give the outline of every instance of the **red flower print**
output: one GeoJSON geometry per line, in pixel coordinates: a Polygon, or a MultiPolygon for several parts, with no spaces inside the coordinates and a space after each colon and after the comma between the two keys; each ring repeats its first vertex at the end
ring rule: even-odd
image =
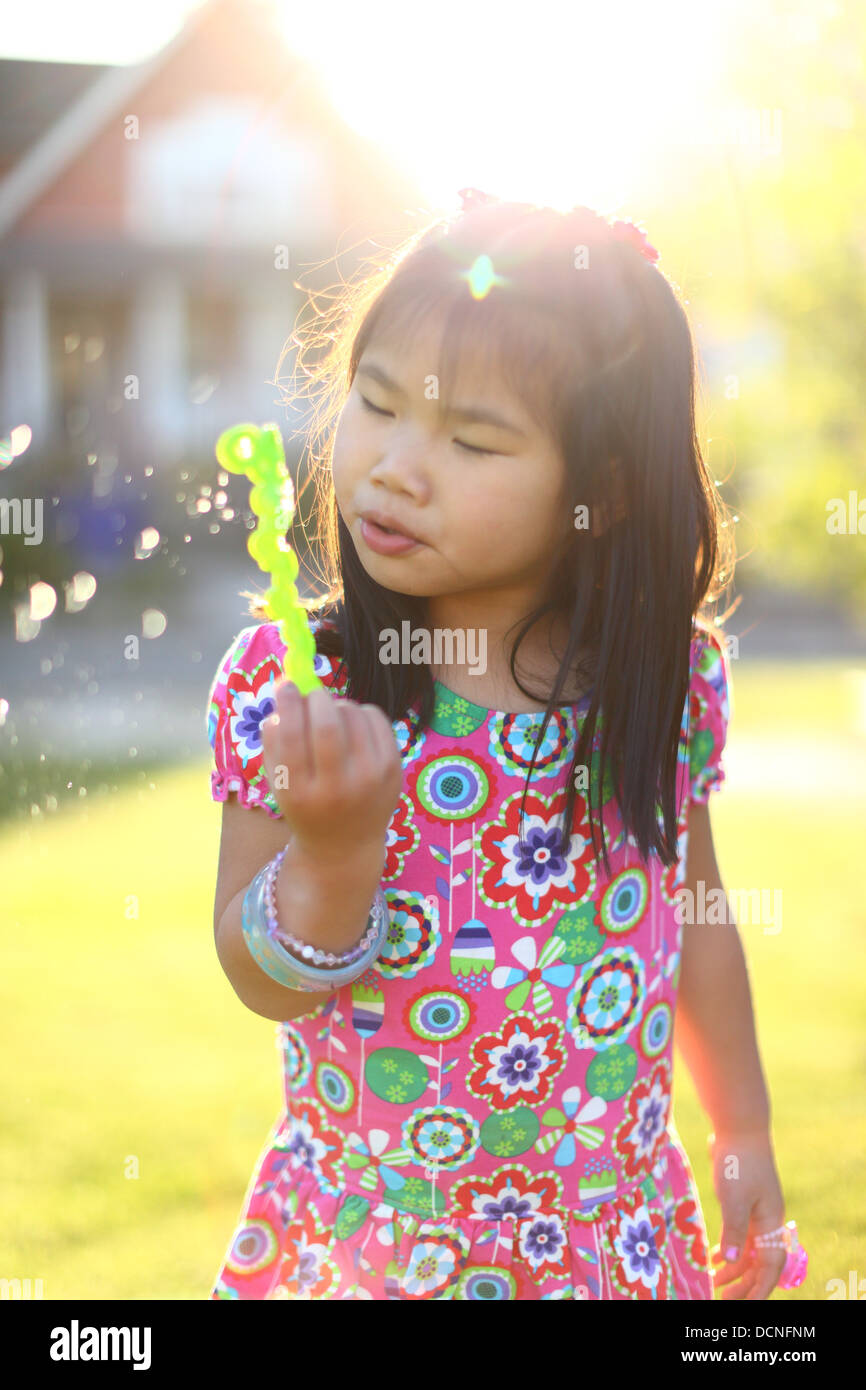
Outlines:
{"type": "Polygon", "coordinates": [[[668,1298],[669,1266],[665,1250],[666,1226],[662,1213],[648,1206],[643,1191],[639,1188],[617,1200],[616,1216],[607,1223],[603,1239],[607,1250],[613,1257],[610,1267],[611,1282],[624,1296],[637,1300],[664,1300],[668,1298]]]}
{"type": "Polygon", "coordinates": [[[420,839],[418,827],[414,824],[412,802],[405,792],[402,792],[386,832],[386,861],[382,877],[385,881],[394,879],[403,872],[406,858],[416,849],[420,839]]]}
{"type": "Polygon", "coordinates": [[[596,869],[593,862],[587,803],[579,793],[576,797],[573,829],[564,852],[560,840],[560,823],[566,802],[565,790],[561,790],[549,796],[538,793],[527,794],[525,805],[524,840],[520,839],[521,802],[523,793],[519,789],[503,802],[499,818],[483,830],[480,841],[481,855],[486,866],[479,877],[478,890],[482,900],[493,908],[508,904],[515,919],[527,927],[539,926],[562,909],[578,906],[591,896],[596,883],[596,869]]]}
{"type": "Polygon", "coordinates": [[[705,1272],[707,1267],[707,1249],[701,1216],[696,1203],[690,1196],[684,1195],[676,1206],[674,1217],[674,1228],[677,1235],[681,1237],[685,1245],[686,1258],[695,1269],[705,1272]]]}
{"type": "Polygon", "coordinates": [[[265,660],[250,676],[239,670],[230,675],[227,685],[226,707],[228,711],[231,744],[251,781],[262,767],[261,723],[275,710],[274,685],[279,669],[275,659],[265,660]]]}
{"type": "Polygon", "coordinates": [[[321,1181],[337,1187],[343,1180],[343,1154],[345,1143],[344,1133],[333,1126],[323,1107],[319,1102],[307,1097],[292,1097],[287,1123],[280,1130],[276,1147],[291,1154],[291,1166],[294,1171],[305,1169],[321,1181]]]}
{"type": "Polygon", "coordinates": [[[635,1082],[627,1096],[624,1118],[614,1134],[615,1152],[624,1159],[624,1177],[639,1179],[657,1163],[667,1138],[666,1130],[671,1098],[671,1070],[668,1057],[661,1056],[650,1074],[635,1082]]]}
{"type": "Polygon", "coordinates": [[[535,1106],[546,1101],[552,1092],[555,1078],[565,1067],[564,1025],[555,1017],[542,1022],[531,1014],[517,1014],[506,1021],[499,1033],[486,1033],[475,1039],[470,1049],[470,1064],[476,1064],[467,1074],[466,1085],[468,1090],[479,1099],[485,1100],[492,1110],[510,1110],[522,1105],[535,1106]]]}
{"type": "Polygon", "coordinates": [[[520,1165],[509,1164],[501,1167],[489,1177],[476,1176],[454,1184],[451,1189],[451,1201],[455,1214],[476,1219],[483,1217],[492,1222],[516,1222],[532,1216],[539,1211],[548,1213],[562,1204],[562,1183],[558,1175],[552,1173],[532,1174],[530,1170],[520,1165]]]}
{"type": "Polygon", "coordinates": [[[302,1216],[287,1227],[283,1240],[285,1252],[280,1266],[277,1284],[269,1296],[273,1299],[286,1298],[292,1300],[323,1299],[338,1288],[342,1273],[337,1263],[327,1255],[334,1235],[324,1228],[312,1204],[308,1202],[302,1216]]]}

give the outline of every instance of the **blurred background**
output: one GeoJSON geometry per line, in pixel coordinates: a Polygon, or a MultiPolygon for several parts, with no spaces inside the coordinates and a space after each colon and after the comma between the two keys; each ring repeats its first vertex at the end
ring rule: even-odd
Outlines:
{"type": "MultiPolygon", "coordinates": [[[[0,974],[0,1026],[8,1058],[4,1104],[0,1278],[42,1280],[45,1298],[205,1298],[230,1238],[253,1163],[281,1103],[275,1026],[242,1008],[220,970],[211,938],[220,810],[210,802],[205,703],[218,659],[248,620],[240,589],[266,587],[248,554],[248,482],[220,471],[213,452],[219,431],[242,420],[279,422],[294,473],[304,450],[306,407],[279,390],[292,377],[294,321],[305,302],[457,205],[461,186],[568,208],[577,202],[641,222],[687,302],[702,360],[701,442],[737,526],[736,612],[729,623],[734,697],[723,792],[712,800],[718,859],[727,888],[783,888],[783,930],[743,925],[785,1199],[813,1259],[805,1286],[776,1298],[827,1298],[831,1281],[866,1276],[866,1221],[855,1167],[866,1146],[863,1033],[866,912],[858,876],[866,810],[866,8],[833,0],[621,3],[523,8],[473,4],[294,7],[276,0],[156,0],[138,13],[89,0],[72,7],[36,1],[5,17],[0,60],[0,974]]],[[[712,1241],[720,1225],[706,1157],[707,1122],[682,1063],[676,1078],[676,1121],[695,1168],[712,1241]]]]}

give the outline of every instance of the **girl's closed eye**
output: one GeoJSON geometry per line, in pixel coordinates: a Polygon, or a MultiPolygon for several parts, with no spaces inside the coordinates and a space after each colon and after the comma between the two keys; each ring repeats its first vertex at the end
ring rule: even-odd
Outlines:
{"type": "MultiPolygon", "coordinates": [[[[371,412],[381,416],[390,416],[392,413],[376,406],[359,392],[359,398],[365,408],[371,412]]],[[[499,451],[484,449],[471,445],[459,440],[454,440],[458,445],[467,451],[474,452],[479,454],[492,455],[499,451]]]]}

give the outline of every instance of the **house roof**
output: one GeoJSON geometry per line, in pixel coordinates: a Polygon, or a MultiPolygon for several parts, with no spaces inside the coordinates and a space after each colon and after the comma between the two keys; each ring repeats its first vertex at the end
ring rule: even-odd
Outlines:
{"type": "MultiPolygon", "coordinates": [[[[79,235],[80,217],[67,218],[67,208],[76,209],[76,185],[62,187],[68,171],[102,143],[123,115],[155,97],[157,109],[183,92],[188,71],[201,72],[203,90],[218,91],[227,74],[226,91],[240,87],[257,95],[264,111],[281,104],[289,93],[292,107],[303,114],[303,122],[338,159],[337,223],[362,234],[385,207],[392,216],[417,203],[418,188],[377,147],[339,116],[318,72],[285,41],[275,0],[202,0],[171,40],[142,62],[124,66],[0,60],[0,267],[15,268],[40,258],[55,267],[58,236],[64,247],[63,263],[75,274],[80,256],[93,252],[98,265],[108,271],[101,252],[108,241],[124,260],[129,250],[102,213],[79,235]],[[41,218],[37,210],[40,204],[49,210],[41,218]],[[50,202],[59,186],[62,196],[50,202]]],[[[82,206],[89,208],[101,178],[110,198],[113,186],[124,196],[116,165],[104,169],[101,162],[84,176],[82,206]]]]}
{"type": "MultiPolygon", "coordinates": [[[[186,43],[193,28],[197,27],[203,12],[211,7],[234,4],[238,0],[211,0],[188,15],[186,22],[170,42],[145,61],[128,65],[83,65],[90,70],[89,80],[79,77],[77,89],[45,124],[41,133],[0,181],[0,238],[6,233],[22,213],[101,130],[109,119],[130,99],[146,79],[161,68],[170,52],[181,43],[186,43]]],[[[78,65],[27,63],[28,68],[66,68],[78,65]]],[[[36,105],[35,95],[27,101],[32,110],[36,105]]],[[[66,78],[72,87],[75,79],[66,78]]]]}
{"type": "Polygon", "coordinates": [[[0,178],[9,171],[56,123],[106,69],[104,64],[58,62],[3,58],[0,62],[0,178]]]}
{"type": "MultiPolygon", "coordinates": [[[[2,69],[9,65],[10,91],[4,91],[0,112],[11,163],[0,162],[0,239],[13,227],[17,220],[104,128],[117,113],[127,107],[139,89],[160,71],[174,54],[196,39],[196,31],[208,24],[260,29],[262,43],[270,42],[277,15],[273,0],[205,0],[187,15],[184,23],[171,40],[143,62],[126,65],[86,65],[5,60],[2,69]],[[16,109],[11,121],[7,120],[10,106],[16,109]]],[[[286,56],[297,72],[308,67],[287,50],[286,56]]]]}

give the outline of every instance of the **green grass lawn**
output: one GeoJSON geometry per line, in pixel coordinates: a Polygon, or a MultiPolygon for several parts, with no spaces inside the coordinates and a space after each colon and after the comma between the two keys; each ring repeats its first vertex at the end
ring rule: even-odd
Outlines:
{"type": "MultiPolygon", "coordinates": [[[[152,784],[93,797],[37,820],[7,821],[0,829],[3,955],[0,1002],[6,1069],[1,1180],[4,1277],[43,1278],[46,1298],[205,1298],[224,1254],[254,1163],[282,1101],[275,1025],[241,1006],[218,965],[211,933],[220,812],[209,800],[207,761],[191,767],[155,773],[152,784]]],[[[866,785],[862,802],[764,797],[738,798],[727,789],[711,801],[718,859],[726,885],[784,888],[784,927],[777,936],[745,924],[741,930],[752,976],[763,1061],[773,1103],[776,1155],[790,1217],[795,1215],[812,1261],[804,1287],[773,1298],[825,1298],[828,1279],[866,1276],[866,1214],[862,1198],[862,1154],[866,1152],[864,1006],[866,902],[859,886],[866,808],[866,785]]],[[[735,663],[737,728],[781,732],[777,712],[796,685],[799,733],[820,710],[824,730],[858,743],[854,696],[840,696],[837,668],[741,668],[735,663]]],[[[678,1057],[674,1117],[696,1174],[712,1242],[719,1238],[719,1211],[712,1187],[705,1139],[710,1127],[678,1057]]]]}

